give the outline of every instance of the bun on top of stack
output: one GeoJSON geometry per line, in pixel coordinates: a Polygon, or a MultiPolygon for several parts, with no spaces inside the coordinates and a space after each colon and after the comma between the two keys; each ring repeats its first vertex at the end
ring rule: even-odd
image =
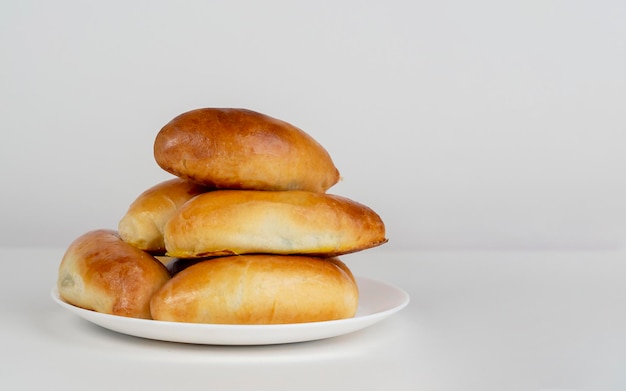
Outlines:
{"type": "Polygon", "coordinates": [[[323,321],[354,317],[358,306],[358,285],[350,270],[337,256],[376,247],[387,241],[384,224],[379,215],[369,207],[348,198],[326,192],[340,180],[340,174],[327,151],[307,133],[286,122],[246,109],[204,108],[184,113],[174,118],[159,131],[154,141],[154,157],[159,167],[175,176],[146,190],[135,199],[119,222],[118,230],[84,234],[70,245],[60,265],[57,286],[62,299],[77,306],[109,314],[181,322],[239,324],[273,324],[323,321]],[[146,259],[162,271],[137,277],[128,272],[146,259]],[[134,278],[127,284],[149,286],[149,294],[139,295],[123,286],[126,278],[134,278]],[[134,303],[141,311],[117,311],[114,304],[103,307],[104,303],[134,303]],[[110,275],[102,274],[103,264],[110,264],[110,275]],[[162,269],[168,270],[167,278],[163,278],[162,269]]]}

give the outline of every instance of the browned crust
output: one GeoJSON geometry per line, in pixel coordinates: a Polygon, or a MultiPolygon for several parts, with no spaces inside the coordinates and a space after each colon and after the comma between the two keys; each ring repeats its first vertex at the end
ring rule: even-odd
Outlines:
{"type": "Polygon", "coordinates": [[[211,189],[180,178],[175,178],[158,183],[144,191],[132,202],[127,211],[118,224],[118,231],[121,239],[138,248],[149,252],[155,255],[161,255],[165,253],[165,246],[163,238],[164,225],[179,207],[195,196],[211,189]]]}
{"type": "Polygon", "coordinates": [[[68,247],[59,267],[57,286],[61,298],[68,303],[87,309],[109,314],[140,318],[150,318],[149,303],[151,297],[170,277],[167,268],[153,256],[122,241],[116,232],[111,230],[94,230],[81,235],[68,247]]]}
{"type": "Polygon", "coordinates": [[[304,190],[324,192],[339,181],[340,175],[327,151],[307,133],[283,121],[250,110],[231,108],[203,108],[184,113],[174,118],[159,131],[154,142],[154,157],[160,167],[177,176],[206,186],[223,189],[289,190],[304,190]]]}
{"type": "Polygon", "coordinates": [[[329,257],[355,252],[387,243],[384,224],[379,215],[368,207],[345,197],[334,195],[301,191],[267,191],[219,190],[200,195],[189,201],[179,209],[165,226],[164,237],[168,256],[188,258],[259,253],[312,255],[329,257]]]}
{"type": "Polygon", "coordinates": [[[358,287],[351,273],[345,264],[336,258],[332,259],[298,256],[264,255],[243,255],[204,260],[185,269],[173,277],[151,300],[152,318],[161,320],[196,323],[231,324],[274,324],[312,322],[348,318],[355,315],[358,305],[358,287]]]}

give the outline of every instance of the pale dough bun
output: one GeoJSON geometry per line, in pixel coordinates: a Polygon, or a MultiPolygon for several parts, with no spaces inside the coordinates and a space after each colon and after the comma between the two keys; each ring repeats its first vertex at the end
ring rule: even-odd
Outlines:
{"type": "Polygon", "coordinates": [[[118,231],[121,238],[125,241],[140,249],[156,254],[161,254],[165,252],[165,247],[163,237],[163,229],[165,224],[176,210],[187,201],[200,193],[208,191],[206,187],[179,178],[175,178],[160,183],[148,189],[137,197],[131,204],[127,211],[118,224],[118,231]]]}
{"type": "Polygon", "coordinates": [[[302,256],[260,255],[242,255],[216,258],[199,262],[178,273],[155,294],[151,301],[152,319],[181,322],[220,324],[276,324],[314,322],[350,318],[356,314],[358,303],[358,287],[352,274],[345,264],[336,258],[319,258],[302,256]]]}
{"type": "Polygon", "coordinates": [[[322,256],[335,256],[358,251],[380,245],[387,241],[384,224],[379,215],[366,206],[341,196],[303,191],[288,191],[219,190],[200,194],[180,207],[167,223],[164,230],[164,238],[168,257],[191,258],[225,255],[259,253],[282,254],[300,254],[322,256]]]}
{"type": "Polygon", "coordinates": [[[117,233],[111,230],[95,230],[83,234],[70,244],[59,266],[57,286],[61,298],[72,305],[102,313],[137,318],[150,318],[149,302],[152,295],[170,279],[170,275],[165,265],[146,252],[136,248],[120,239],[117,233]]]}
{"type": "Polygon", "coordinates": [[[206,186],[225,189],[283,190],[305,190],[317,192],[324,192],[339,181],[340,175],[327,151],[307,133],[287,123],[260,113],[244,109],[204,108],[183,113],[164,126],[157,135],[154,144],[154,157],[160,167],[177,176],[206,186]]]}

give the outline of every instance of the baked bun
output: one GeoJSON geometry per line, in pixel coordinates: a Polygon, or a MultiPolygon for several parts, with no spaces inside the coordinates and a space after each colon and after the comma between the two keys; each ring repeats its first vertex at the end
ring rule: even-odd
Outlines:
{"type": "Polygon", "coordinates": [[[136,198],[118,224],[118,231],[121,238],[125,241],[140,249],[156,254],[163,254],[165,250],[163,235],[164,226],[171,216],[180,206],[193,197],[209,189],[205,187],[179,178],[175,178],[160,183],[148,189],[136,198]]]}
{"type": "Polygon", "coordinates": [[[224,189],[280,190],[304,190],[316,192],[324,192],[339,181],[340,175],[327,151],[315,140],[305,132],[285,122],[250,110],[238,109],[205,108],[186,112],[176,117],[162,128],[156,137],[154,145],[154,157],[161,168],[177,176],[206,186],[224,189]]]}
{"type": "Polygon", "coordinates": [[[167,256],[179,258],[194,258],[210,256],[259,253],[282,254],[301,254],[321,256],[335,256],[358,251],[386,243],[385,227],[379,216],[370,208],[342,196],[302,191],[272,191],[218,190],[196,196],[177,210],[165,226],[164,237],[167,256]]]}
{"type": "Polygon", "coordinates": [[[216,258],[202,261],[186,268],[165,284],[151,299],[151,312],[153,319],[178,322],[224,324],[279,324],[323,321],[349,318],[355,315],[358,304],[358,288],[349,269],[337,258],[320,258],[301,256],[262,255],[245,255],[216,258]]]}
{"type": "Polygon", "coordinates": [[[72,305],[107,314],[138,318],[150,318],[149,302],[152,295],[168,281],[170,276],[166,266],[147,253],[121,240],[114,230],[96,230],[85,233],[69,245],[59,267],[57,286],[61,298],[72,305]]]}

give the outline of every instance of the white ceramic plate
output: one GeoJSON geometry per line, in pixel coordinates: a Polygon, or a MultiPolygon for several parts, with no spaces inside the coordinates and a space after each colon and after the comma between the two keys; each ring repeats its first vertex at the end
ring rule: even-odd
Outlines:
{"type": "Polygon", "coordinates": [[[366,328],[388,317],[406,307],[409,302],[409,295],[400,288],[368,278],[357,277],[360,294],[360,301],[357,313],[354,318],[340,320],[297,324],[267,325],[237,325],[201,324],[159,321],[131,318],[105,314],[83,309],[67,303],[60,299],[57,289],[53,288],[51,294],[54,301],[67,310],[95,324],[110,330],[133,336],[164,341],[200,344],[225,345],[264,345],[310,341],[343,335],[366,328]]]}

